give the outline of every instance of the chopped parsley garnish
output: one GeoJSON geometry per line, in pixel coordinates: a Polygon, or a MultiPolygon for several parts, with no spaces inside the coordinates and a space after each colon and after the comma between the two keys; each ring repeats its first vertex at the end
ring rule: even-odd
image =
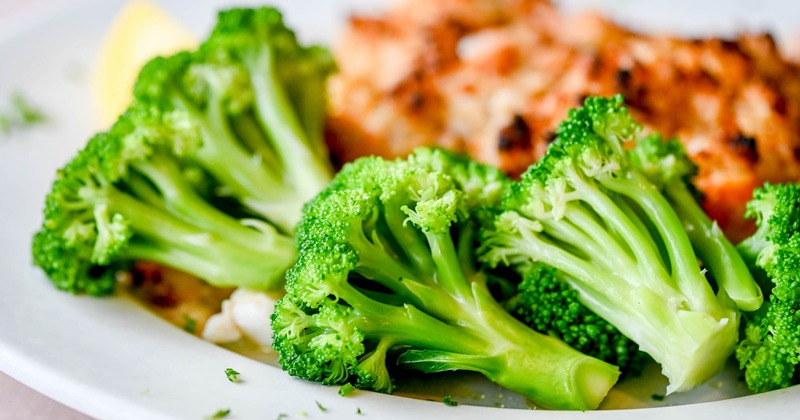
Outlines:
{"type": "Polygon", "coordinates": [[[4,114],[0,114],[0,132],[6,133],[10,131],[12,126],[11,120],[9,116],[4,114]]]}
{"type": "Polygon", "coordinates": [[[339,389],[338,394],[341,396],[346,396],[351,394],[356,389],[352,384],[348,383],[346,383],[339,389]]]}
{"type": "Polygon", "coordinates": [[[0,110],[0,132],[7,133],[15,129],[26,128],[44,122],[47,118],[43,112],[30,104],[26,98],[21,94],[17,93],[12,96],[10,109],[4,110],[0,110]]]}
{"type": "Polygon", "coordinates": [[[226,417],[231,413],[231,409],[220,409],[210,417],[207,418],[213,420],[217,419],[221,419],[226,417]]]}
{"type": "Polygon", "coordinates": [[[656,401],[663,401],[665,397],[665,395],[659,394],[655,394],[651,395],[651,398],[656,401]]]}
{"type": "Polygon", "coordinates": [[[183,315],[184,324],[183,329],[187,332],[194,334],[197,330],[197,323],[195,319],[187,315],[183,315]]]}
{"type": "Polygon", "coordinates": [[[230,382],[236,383],[240,382],[238,375],[241,374],[237,371],[231,368],[226,368],[225,371],[227,378],[230,382]]]}
{"type": "Polygon", "coordinates": [[[40,110],[32,106],[22,94],[15,94],[12,98],[12,106],[21,121],[22,122],[27,125],[42,122],[46,120],[44,113],[40,110]]]}
{"type": "Polygon", "coordinates": [[[321,412],[326,412],[327,410],[327,408],[317,401],[315,401],[315,402],[317,406],[321,412]]]}
{"type": "Polygon", "coordinates": [[[448,406],[458,406],[459,403],[458,402],[453,400],[451,396],[452,395],[446,395],[443,400],[443,403],[448,406]]]}
{"type": "Polygon", "coordinates": [[[289,417],[288,414],[284,413],[279,413],[276,419],[277,420],[281,420],[285,419],[289,417]]]}
{"type": "Polygon", "coordinates": [[[362,411],[360,407],[358,407],[356,413],[356,414],[361,415],[362,415],[362,411]]]}

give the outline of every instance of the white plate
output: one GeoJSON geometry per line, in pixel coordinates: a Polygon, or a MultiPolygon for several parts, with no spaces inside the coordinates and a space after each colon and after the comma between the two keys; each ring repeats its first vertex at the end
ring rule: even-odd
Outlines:
{"type": "MultiPolygon", "coordinates": [[[[529,411],[466,406],[448,407],[441,403],[363,392],[344,398],[338,396],[336,387],[324,387],[291,378],[276,368],[201,341],[161,321],[129,300],[74,297],[54,290],[41,272],[32,266],[29,249],[31,236],[39,224],[43,199],[55,172],[97,128],[91,100],[89,69],[106,27],[123,2],[93,0],[70,3],[71,7],[38,10],[24,22],[0,28],[0,109],[13,92],[21,92],[50,117],[48,124],[0,140],[0,279],[0,369],[44,394],[95,417],[140,419],[173,418],[201,419],[227,407],[235,419],[274,419],[283,413],[293,418],[442,418],[476,419],[493,418],[524,419],[535,415],[529,411]],[[241,372],[242,384],[229,383],[223,372],[229,367],[241,372]],[[316,403],[328,408],[323,413],[316,403]]],[[[730,30],[742,24],[751,29],[773,29],[785,33],[790,24],[800,24],[799,7],[788,2],[673,2],[669,3],[617,1],[595,2],[630,24],[649,29],[677,28],[691,34],[730,30]]],[[[652,409],[584,413],[536,412],[539,419],[592,418],[675,418],[681,416],[714,416],[719,418],[788,417],[800,411],[800,387],[765,394],[714,402],[652,409]]],[[[376,7],[373,1],[288,1],[280,2],[290,24],[298,29],[303,38],[318,41],[330,40],[350,10],[376,7]]],[[[187,3],[176,0],[159,2],[200,35],[205,33],[221,3],[208,1],[187,3]]],[[[667,398],[665,405],[717,398],[720,390],[711,385],[682,399],[667,398]]]]}

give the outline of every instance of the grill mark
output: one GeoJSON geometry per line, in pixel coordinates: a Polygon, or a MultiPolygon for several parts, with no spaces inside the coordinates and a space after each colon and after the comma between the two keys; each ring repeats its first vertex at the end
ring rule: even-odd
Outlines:
{"type": "Polygon", "coordinates": [[[513,118],[511,123],[500,131],[498,142],[498,149],[505,152],[515,150],[523,150],[531,148],[531,132],[530,128],[526,122],[521,116],[517,114],[513,118]]]}

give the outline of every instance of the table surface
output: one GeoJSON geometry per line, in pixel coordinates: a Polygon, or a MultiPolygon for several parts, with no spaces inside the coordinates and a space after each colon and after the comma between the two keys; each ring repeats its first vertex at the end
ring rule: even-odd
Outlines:
{"type": "Polygon", "coordinates": [[[87,416],[61,404],[33,390],[1,372],[0,373],[0,406],[2,410],[0,414],[0,419],[27,419],[31,420],[42,419],[77,420],[90,419],[87,416]]]}

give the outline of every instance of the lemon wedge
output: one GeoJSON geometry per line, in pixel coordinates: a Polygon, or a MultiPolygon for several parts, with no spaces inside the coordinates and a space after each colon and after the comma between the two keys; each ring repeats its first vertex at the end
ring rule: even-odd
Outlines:
{"type": "Polygon", "coordinates": [[[150,59],[159,55],[165,55],[179,51],[196,47],[198,40],[188,29],[162,9],[149,1],[135,0],[125,5],[116,17],[106,35],[93,71],[93,89],[95,94],[100,122],[103,127],[110,126],[132,101],[132,89],[140,69],[150,59]]]}

